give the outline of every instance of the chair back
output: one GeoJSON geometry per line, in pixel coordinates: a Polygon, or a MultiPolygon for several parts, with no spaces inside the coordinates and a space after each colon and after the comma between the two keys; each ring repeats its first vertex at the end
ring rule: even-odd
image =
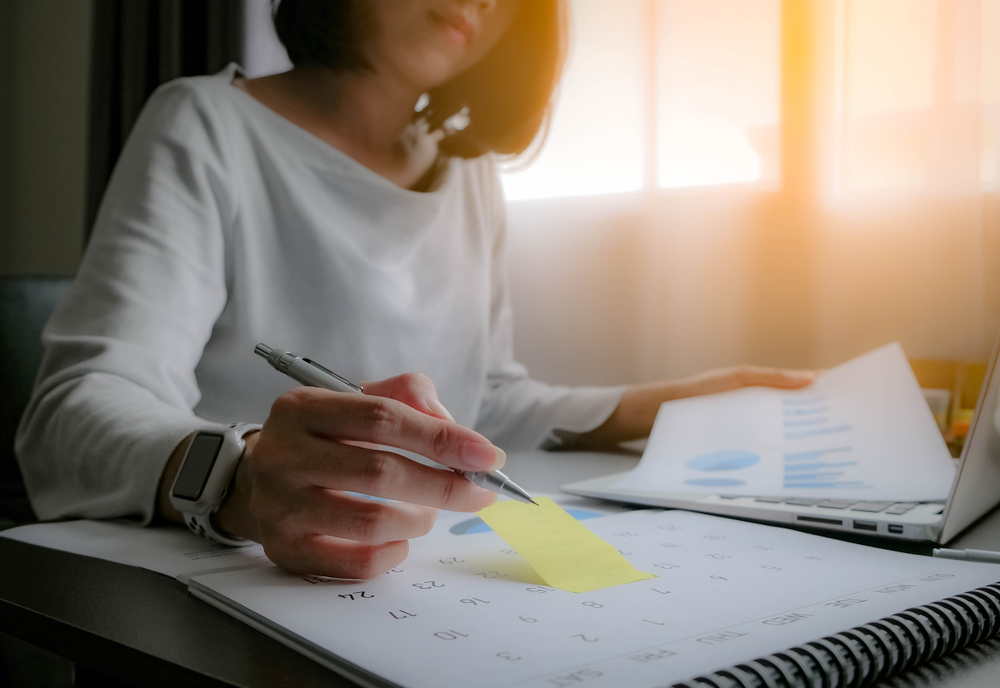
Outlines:
{"type": "Polygon", "coordinates": [[[0,277],[0,519],[21,523],[35,520],[26,496],[20,471],[14,453],[13,442],[17,425],[30,397],[34,381],[42,357],[41,330],[65,293],[72,279],[63,277],[7,277],[0,277]]]}

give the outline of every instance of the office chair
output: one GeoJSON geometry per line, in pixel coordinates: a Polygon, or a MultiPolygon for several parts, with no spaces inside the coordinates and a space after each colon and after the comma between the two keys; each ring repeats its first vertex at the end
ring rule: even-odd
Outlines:
{"type": "Polygon", "coordinates": [[[37,520],[29,504],[18,465],[15,458],[13,444],[17,424],[29,400],[35,376],[42,358],[41,330],[71,282],[71,278],[57,277],[8,277],[0,277],[0,528],[37,520]]]}

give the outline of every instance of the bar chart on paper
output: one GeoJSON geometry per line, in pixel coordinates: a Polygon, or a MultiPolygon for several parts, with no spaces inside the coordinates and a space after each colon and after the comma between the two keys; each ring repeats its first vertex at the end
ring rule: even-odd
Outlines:
{"type": "Polygon", "coordinates": [[[797,497],[832,497],[875,500],[926,501],[946,498],[955,471],[951,459],[900,346],[893,343],[829,370],[807,389],[799,391],[754,388],[663,403],[639,466],[615,484],[615,489],[797,497]]]}
{"type": "Polygon", "coordinates": [[[823,460],[839,453],[851,453],[851,446],[846,446],[823,450],[784,454],[784,487],[789,488],[809,490],[818,489],[856,488],[864,485],[864,481],[846,479],[845,474],[850,468],[858,466],[857,461],[845,460],[823,460]]]}
{"type": "Polygon", "coordinates": [[[783,487],[804,494],[809,494],[819,490],[865,489],[867,483],[858,475],[862,471],[850,445],[836,445],[837,440],[849,435],[853,429],[850,423],[839,422],[833,417],[826,395],[815,394],[803,397],[782,397],[783,436],[786,441],[786,449],[783,455],[783,487]],[[823,448],[798,451],[794,449],[797,440],[813,440],[830,445],[823,448]]]}

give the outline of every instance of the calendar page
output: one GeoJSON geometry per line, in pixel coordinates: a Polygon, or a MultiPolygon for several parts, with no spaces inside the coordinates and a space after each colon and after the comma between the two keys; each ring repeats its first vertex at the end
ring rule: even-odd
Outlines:
{"type": "Polygon", "coordinates": [[[353,581],[290,574],[273,566],[199,576],[189,582],[194,593],[363,685],[397,685],[421,688],[511,686],[528,688],[662,686],[745,661],[999,580],[1000,570],[994,566],[896,553],[784,529],[680,511],[643,510],[587,520],[588,527],[616,547],[638,569],[655,573],[657,578],[576,594],[544,586],[527,564],[496,535],[467,517],[428,538],[412,541],[408,560],[373,580],[353,581]]]}

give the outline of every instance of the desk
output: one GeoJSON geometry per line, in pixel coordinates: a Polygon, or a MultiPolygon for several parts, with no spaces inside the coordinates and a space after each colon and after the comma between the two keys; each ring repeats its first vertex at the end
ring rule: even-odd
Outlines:
{"type": "MultiPolygon", "coordinates": [[[[354,685],[187,593],[185,586],[166,576],[142,569],[38,547],[0,538],[0,630],[128,685],[164,687],[189,686],[237,686],[243,688],[345,686],[354,685]]],[[[534,492],[556,492],[560,484],[630,469],[638,459],[628,455],[529,452],[510,456],[505,471],[534,492]]],[[[923,668],[885,686],[917,688],[945,685],[951,688],[1000,685],[1000,641],[995,640],[923,668]]],[[[951,546],[1000,550],[1000,508],[982,519],[951,546]]]]}

